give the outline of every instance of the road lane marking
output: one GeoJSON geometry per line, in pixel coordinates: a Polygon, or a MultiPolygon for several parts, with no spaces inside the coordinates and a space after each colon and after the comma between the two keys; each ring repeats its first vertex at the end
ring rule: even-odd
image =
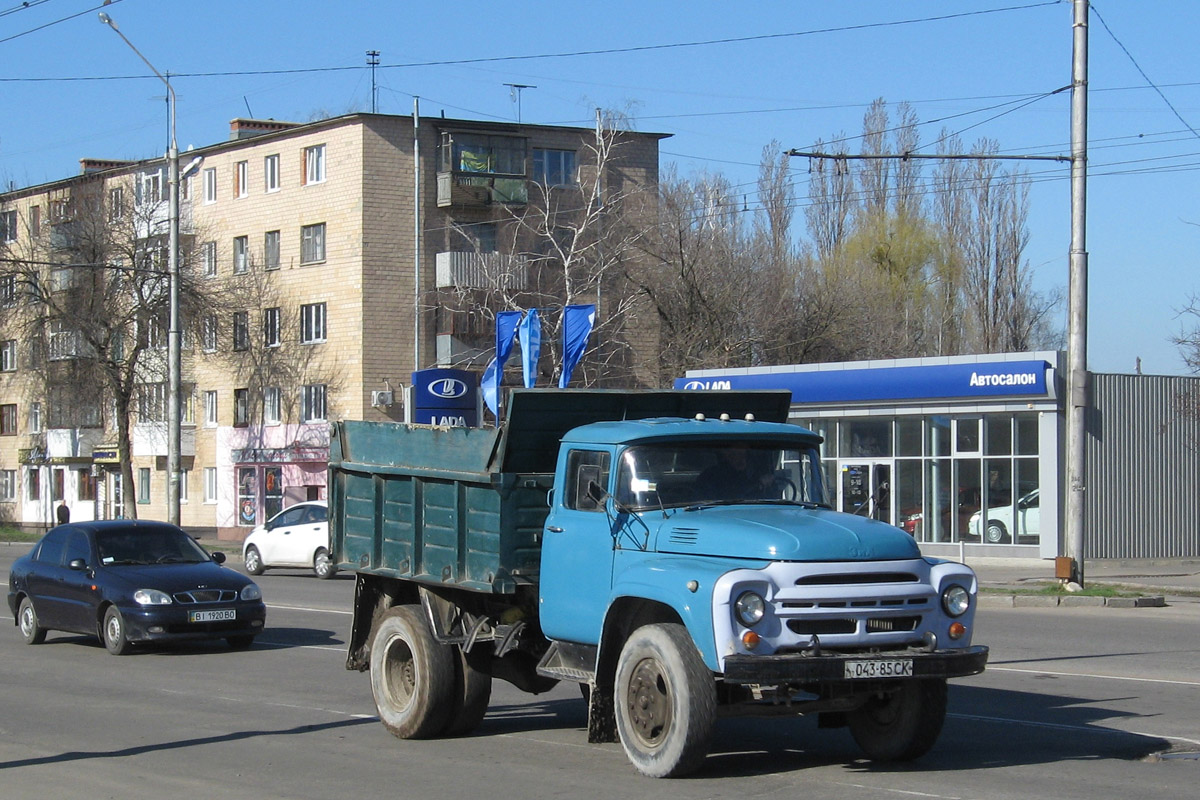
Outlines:
{"type": "Polygon", "coordinates": [[[1200,687],[1200,681],[1185,681],[1181,680],[1112,675],[1090,673],[1068,672],[1062,672],[1039,669],[1029,669],[1006,667],[996,667],[988,665],[987,672],[1007,672],[1036,675],[1047,675],[1057,677],[1090,678],[1108,680],[1139,682],[1169,685],[1200,687]]]}

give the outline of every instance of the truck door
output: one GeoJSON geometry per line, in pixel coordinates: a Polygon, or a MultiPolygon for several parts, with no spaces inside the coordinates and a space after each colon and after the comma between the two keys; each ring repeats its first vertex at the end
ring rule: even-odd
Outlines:
{"type": "Polygon", "coordinates": [[[606,500],[610,485],[612,452],[570,447],[560,459],[558,484],[544,528],[539,579],[539,617],[543,632],[550,639],[598,645],[611,587],[614,542],[606,500]]]}

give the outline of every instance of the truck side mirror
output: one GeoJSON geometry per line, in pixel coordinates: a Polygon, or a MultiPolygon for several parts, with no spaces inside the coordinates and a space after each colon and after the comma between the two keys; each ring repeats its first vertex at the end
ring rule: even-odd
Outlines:
{"type": "Polygon", "coordinates": [[[591,500],[598,506],[603,504],[607,495],[607,491],[592,479],[587,485],[587,497],[591,500]]]}

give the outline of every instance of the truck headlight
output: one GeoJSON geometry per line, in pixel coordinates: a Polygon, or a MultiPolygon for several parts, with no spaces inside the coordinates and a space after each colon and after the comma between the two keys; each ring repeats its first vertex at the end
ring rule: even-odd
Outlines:
{"type": "Polygon", "coordinates": [[[953,617],[959,617],[966,613],[970,606],[971,600],[969,592],[963,587],[953,583],[942,592],[942,605],[947,614],[953,617]]]}
{"type": "Polygon", "coordinates": [[[746,627],[750,627],[761,621],[765,613],[765,602],[762,596],[752,591],[747,591],[738,596],[734,604],[735,616],[740,624],[746,627]]]}

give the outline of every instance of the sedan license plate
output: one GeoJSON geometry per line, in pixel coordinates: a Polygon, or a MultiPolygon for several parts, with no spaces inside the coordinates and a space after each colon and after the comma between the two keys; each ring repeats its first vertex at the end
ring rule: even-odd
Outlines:
{"type": "Polygon", "coordinates": [[[845,661],[844,675],[845,679],[867,679],[913,677],[913,663],[911,659],[868,659],[845,661]]]}
{"type": "Polygon", "coordinates": [[[194,611],[189,612],[189,622],[197,623],[202,622],[225,621],[236,620],[236,610],[232,609],[224,609],[220,610],[194,611]]]}

